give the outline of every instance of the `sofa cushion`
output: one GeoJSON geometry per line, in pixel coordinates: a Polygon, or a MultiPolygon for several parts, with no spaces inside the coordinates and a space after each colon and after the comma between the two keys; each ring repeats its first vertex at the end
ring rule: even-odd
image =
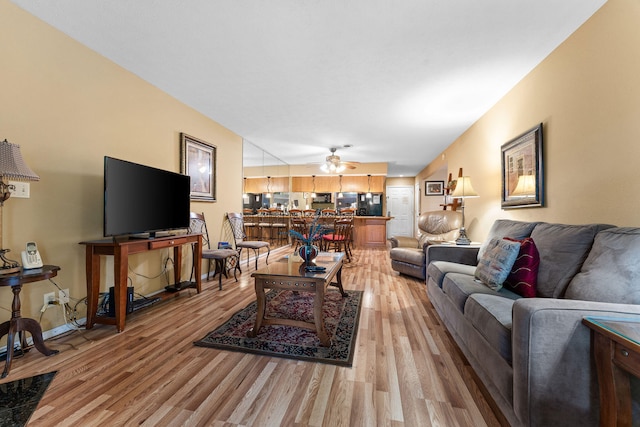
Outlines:
{"type": "Polygon", "coordinates": [[[482,257],[478,260],[478,264],[475,273],[475,278],[492,289],[497,291],[502,287],[503,283],[509,274],[519,253],[521,245],[519,241],[508,240],[500,238],[493,238],[490,241],[482,257]]]}
{"type": "Polygon", "coordinates": [[[413,248],[400,247],[396,248],[392,248],[390,251],[390,260],[396,260],[415,265],[420,266],[425,265],[425,255],[423,249],[413,248]]]}
{"type": "Polygon", "coordinates": [[[566,288],[571,279],[578,273],[590,250],[596,234],[600,231],[611,226],[599,224],[579,225],[573,225],[540,223],[536,226],[531,234],[531,238],[534,240],[540,255],[540,263],[538,272],[537,295],[544,297],[552,297],[557,298],[563,295],[566,288]]]}
{"type": "Polygon", "coordinates": [[[498,219],[494,223],[489,231],[488,235],[481,247],[478,253],[478,259],[480,259],[484,254],[491,239],[509,237],[517,240],[521,240],[530,236],[532,231],[538,223],[536,222],[525,222],[502,219],[498,219]]]}
{"type": "Polygon", "coordinates": [[[427,274],[441,289],[442,287],[444,278],[447,273],[461,273],[473,277],[476,267],[468,265],[444,261],[435,261],[430,263],[427,268],[427,274]]]}
{"type": "Polygon", "coordinates": [[[473,294],[468,298],[464,308],[464,315],[474,326],[477,331],[482,335],[510,366],[512,363],[512,346],[511,342],[512,320],[512,309],[514,300],[495,295],[485,294],[473,294]]]}
{"type": "Polygon", "coordinates": [[[514,300],[521,297],[508,290],[502,289],[498,291],[493,290],[478,281],[471,275],[460,273],[448,273],[444,278],[442,285],[443,291],[454,305],[463,313],[468,297],[475,294],[485,294],[492,295],[514,300]]]}
{"type": "Polygon", "coordinates": [[[573,279],[566,290],[565,298],[572,299],[615,303],[640,304],[640,265],[638,258],[640,251],[640,228],[610,228],[597,234],[592,248],[581,270],[573,279]]]}
{"type": "Polygon", "coordinates": [[[519,253],[509,274],[503,285],[506,288],[521,296],[530,298],[536,296],[536,290],[538,270],[540,258],[536,245],[532,238],[526,238],[520,241],[521,245],[519,253]]]}

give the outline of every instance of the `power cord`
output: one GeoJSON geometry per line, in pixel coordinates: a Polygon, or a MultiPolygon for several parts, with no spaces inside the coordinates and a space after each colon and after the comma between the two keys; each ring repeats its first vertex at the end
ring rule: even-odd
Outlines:
{"type": "Polygon", "coordinates": [[[84,302],[86,306],[87,301],[86,297],[81,299],[73,298],[69,295],[53,280],[51,278],[47,279],[58,289],[59,293],[63,294],[69,302],[74,301],[75,303],[73,307],[67,302],[61,304],[58,300],[44,304],[41,310],[40,319],[39,323],[41,323],[43,314],[49,306],[54,305],[62,306],[64,323],[72,329],[78,330],[83,328],[87,325],[79,323],[78,318],[78,310],[77,312],[78,305],[84,302]]]}

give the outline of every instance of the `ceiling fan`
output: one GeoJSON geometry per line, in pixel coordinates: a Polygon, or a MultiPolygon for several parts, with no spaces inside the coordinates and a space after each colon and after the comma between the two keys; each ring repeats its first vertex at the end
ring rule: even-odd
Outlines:
{"type": "Polygon", "coordinates": [[[321,164],[320,168],[323,172],[332,173],[339,173],[347,169],[355,169],[359,162],[341,161],[340,156],[336,155],[337,148],[334,147],[330,148],[331,154],[327,156],[325,162],[321,164]]]}

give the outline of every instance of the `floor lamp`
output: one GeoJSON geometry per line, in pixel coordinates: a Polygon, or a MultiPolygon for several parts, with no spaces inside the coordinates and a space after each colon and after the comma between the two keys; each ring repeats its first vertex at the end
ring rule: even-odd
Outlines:
{"type": "Polygon", "coordinates": [[[461,209],[462,211],[462,225],[460,229],[459,237],[455,240],[457,245],[470,245],[471,241],[466,235],[465,224],[465,204],[464,202],[465,198],[474,198],[479,196],[472,186],[471,181],[469,176],[458,177],[455,188],[451,196],[454,198],[458,198],[462,199],[461,209]]]}
{"type": "Polygon", "coordinates": [[[4,179],[8,179],[28,181],[39,181],[39,176],[30,169],[24,161],[21,154],[19,145],[10,143],[6,139],[0,143],[0,275],[10,274],[19,271],[21,267],[18,262],[6,258],[6,253],[11,250],[3,248],[3,223],[2,219],[4,202],[9,198],[11,194],[9,185],[4,179]]]}

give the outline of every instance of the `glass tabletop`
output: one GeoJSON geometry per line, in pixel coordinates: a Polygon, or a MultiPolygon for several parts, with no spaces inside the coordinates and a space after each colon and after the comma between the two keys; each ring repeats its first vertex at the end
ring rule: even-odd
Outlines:
{"type": "Polygon", "coordinates": [[[333,274],[337,268],[342,265],[342,261],[345,255],[342,251],[333,253],[325,252],[320,252],[311,265],[325,267],[325,271],[313,272],[305,270],[303,261],[292,256],[286,256],[254,272],[251,277],[262,276],[298,277],[321,278],[333,274]]]}
{"type": "Polygon", "coordinates": [[[640,316],[636,317],[612,317],[588,316],[583,318],[588,322],[607,331],[612,334],[620,337],[640,346],[640,316]]]}

